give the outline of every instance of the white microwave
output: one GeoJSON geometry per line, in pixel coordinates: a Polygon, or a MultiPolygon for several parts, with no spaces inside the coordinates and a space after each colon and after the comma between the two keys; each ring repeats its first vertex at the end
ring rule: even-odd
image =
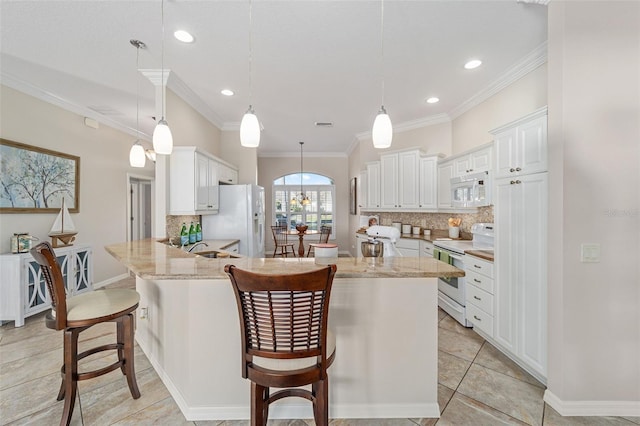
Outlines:
{"type": "Polygon", "coordinates": [[[474,207],[487,206],[491,205],[491,174],[486,170],[485,172],[475,173],[453,178],[451,178],[451,198],[452,206],[458,208],[474,207]]]}

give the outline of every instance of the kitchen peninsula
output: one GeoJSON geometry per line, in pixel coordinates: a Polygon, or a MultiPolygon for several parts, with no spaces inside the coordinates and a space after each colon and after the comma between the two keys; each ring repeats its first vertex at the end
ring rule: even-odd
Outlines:
{"type": "MultiPolygon", "coordinates": [[[[329,323],[336,335],[337,349],[335,361],[330,370],[330,418],[414,418],[439,417],[437,395],[437,277],[464,276],[463,271],[429,257],[363,258],[338,258],[318,260],[311,258],[272,259],[252,258],[208,259],[149,239],[107,246],[106,250],[136,275],[136,289],[141,295],[136,334],[136,339],[188,420],[249,419],[249,381],[240,378],[240,335],[236,303],[229,280],[223,270],[226,264],[264,274],[282,274],[310,271],[330,262],[338,265],[331,296],[329,323]]],[[[301,399],[290,398],[277,402],[270,410],[269,418],[313,418],[311,404],[301,399]]]]}

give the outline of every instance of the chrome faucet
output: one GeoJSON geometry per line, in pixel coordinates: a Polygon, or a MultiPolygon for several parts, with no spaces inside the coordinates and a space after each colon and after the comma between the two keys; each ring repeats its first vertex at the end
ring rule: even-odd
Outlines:
{"type": "Polygon", "coordinates": [[[191,252],[196,248],[196,247],[200,245],[205,245],[203,246],[208,247],[208,244],[204,242],[197,242],[186,251],[191,252]]]}

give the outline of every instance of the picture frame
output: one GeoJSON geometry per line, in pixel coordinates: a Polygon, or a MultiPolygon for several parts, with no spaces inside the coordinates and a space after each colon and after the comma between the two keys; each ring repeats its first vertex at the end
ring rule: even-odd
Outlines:
{"type": "Polygon", "coordinates": [[[351,179],[350,184],[350,191],[349,204],[350,214],[352,215],[356,215],[357,213],[357,178],[355,177],[351,179]]]}
{"type": "Polygon", "coordinates": [[[0,138],[0,213],[56,213],[61,209],[63,197],[66,206],[71,213],[78,213],[80,202],[80,157],[0,138]]]}

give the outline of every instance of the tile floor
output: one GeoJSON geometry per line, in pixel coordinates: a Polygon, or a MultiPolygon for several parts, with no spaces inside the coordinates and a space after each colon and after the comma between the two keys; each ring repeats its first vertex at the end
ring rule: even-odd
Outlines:
{"type": "MultiPolygon", "coordinates": [[[[331,426],[478,425],[614,425],[627,426],[640,425],[640,418],[588,417],[562,417],[542,401],[544,386],[539,383],[471,330],[461,326],[445,313],[439,311],[439,402],[442,412],[441,419],[411,419],[373,420],[333,419],[331,426]]],[[[0,327],[0,425],[58,425],[62,410],[62,403],[55,400],[60,381],[58,370],[61,359],[61,335],[45,328],[42,314],[29,318],[24,327],[16,328],[10,323],[0,327]]],[[[81,383],[79,389],[80,397],[71,423],[75,425],[151,425],[245,426],[247,421],[218,421],[192,422],[186,421],[180,410],[140,349],[136,348],[135,362],[138,382],[142,395],[137,401],[131,398],[124,377],[115,372],[81,383]]],[[[109,339],[113,332],[113,325],[108,324],[85,331],[82,341],[94,343],[109,339]]],[[[312,420],[291,420],[287,421],[269,421],[270,426],[307,426],[315,424],[312,420]]],[[[128,279],[111,285],[117,287],[134,287],[134,280],[128,279]]],[[[94,358],[90,362],[98,366],[110,357],[94,358]]]]}

